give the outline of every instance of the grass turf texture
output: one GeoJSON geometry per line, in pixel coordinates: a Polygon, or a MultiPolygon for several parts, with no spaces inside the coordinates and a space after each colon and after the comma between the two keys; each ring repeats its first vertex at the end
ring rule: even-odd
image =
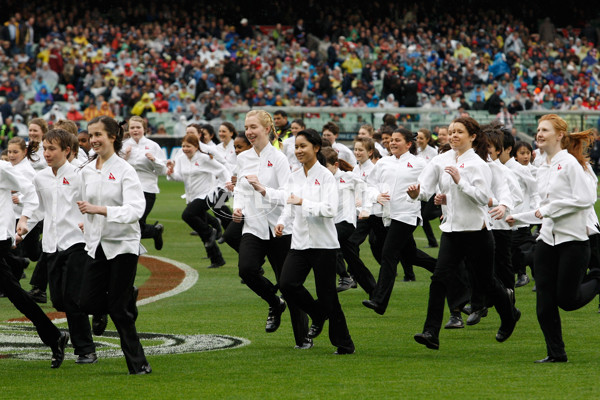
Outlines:
{"type": "MultiPolygon", "coordinates": [[[[189,235],[190,228],[179,219],[184,206],[182,184],[160,180],[161,191],[148,222],[158,220],[165,225],[165,246],[161,252],[154,251],[152,240],[143,240],[149,252],[183,262],[197,269],[200,278],[195,286],[182,294],[141,307],[137,327],[140,332],[192,334],[220,334],[245,337],[253,343],[239,349],[188,354],[149,357],[154,372],[149,376],[128,377],[124,358],[100,359],[96,365],[77,365],[69,359],[57,370],[50,370],[49,351],[47,361],[0,360],[0,391],[2,399],[25,398],[143,398],[147,399],[186,398],[224,398],[247,399],[282,398],[478,398],[598,398],[598,358],[600,354],[600,331],[597,299],[579,311],[561,313],[569,363],[557,365],[535,365],[533,361],[546,356],[544,341],[535,316],[535,294],[531,291],[533,283],[517,289],[517,306],[524,312],[514,334],[506,343],[498,344],[494,338],[500,320],[494,310],[477,325],[459,330],[442,330],[440,351],[431,351],[413,341],[412,335],[422,330],[428,299],[429,273],[415,266],[417,282],[403,283],[401,268],[387,313],[381,317],[360,304],[368,296],[359,288],[340,293],[340,298],[357,351],[353,356],[335,356],[325,330],[309,351],[295,350],[288,313],[283,314],[281,329],[271,335],[263,332],[268,306],[243,284],[237,275],[237,254],[226,245],[221,246],[227,265],[218,269],[206,269],[209,263],[200,239],[189,235]]],[[[21,316],[6,299],[0,299],[0,321],[21,316]]],[[[377,266],[365,242],[360,253],[377,277],[377,266]]],[[[416,235],[418,246],[426,246],[422,228],[417,228],[416,235]]],[[[141,284],[148,276],[148,270],[139,267],[137,283],[141,284]]],[[[22,282],[26,289],[33,265],[22,282]]],[[[314,291],[312,273],[306,285],[314,291]]],[[[265,265],[267,277],[273,278],[272,269],[265,265]]],[[[55,311],[48,305],[44,305],[45,312],[55,311]]],[[[435,256],[438,249],[426,250],[435,256]]],[[[108,330],[115,330],[110,322],[108,330]]]]}

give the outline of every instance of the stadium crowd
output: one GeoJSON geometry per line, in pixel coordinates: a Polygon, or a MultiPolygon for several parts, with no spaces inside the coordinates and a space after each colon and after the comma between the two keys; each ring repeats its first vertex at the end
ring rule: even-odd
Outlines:
{"type": "Polygon", "coordinates": [[[176,122],[220,121],[223,109],[239,106],[271,106],[412,107],[485,110],[507,118],[524,109],[595,110],[599,107],[597,88],[600,81],[596,29],[588,22],[579,27],[556,28],[548,17],[537,22],[531,15],[516,16],[498,11],[481,11],[467,18],[461,15],[464,10],[446,11],[427,8],[428,4],[399,8],[392,5],[361,17],[354,8],[342,10],[314,4],[318,18],[307,23],[289,12],[282,14],[282,24],[258,25],[259,17],[245,14],[231,2],[225,1],[221,9],[190,9],[186,3],[165,4],[153,1],[138,5],[126,4],[103,13],[87,4],[33,4],[11,14],[1,27],[0,72],[1,137],[16,134],[27,136],[25,121],[38,115],[51,122],[63,118],[86,122],[99,115],[125,117],[149,112],[170,113],[176,122]]]}

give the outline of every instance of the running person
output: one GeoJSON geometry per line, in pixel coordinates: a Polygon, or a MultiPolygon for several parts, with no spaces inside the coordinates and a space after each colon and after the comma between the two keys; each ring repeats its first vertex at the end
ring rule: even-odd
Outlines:
{"type": "Polygon", "coordinates": [[[132,116],[128,122],[128,130],[130,137],[123,143],[124,153],[123,158],[129,162],[134,168],[142,185],[146,204],[143,216],[139,221],[140,225],[142,239],[148,238],[152,238],[156,249],[161,250],[163,246],[163,237],[164,225],[156,223],[152,225],[146,223],[147,218],[151,211],[156,200],[156,194],[159,193],[158,180],[158,176],[166,174],[166,162],[161,148],[157,143],[145,137],[147,129],[147,124],[145,120],[138,116],[132,116]]]}
{"type": "Polygon", "coordinates": [[[141,183],[135,171],[128,162],[118,156],[122,148],[123,132],[122,124],[118,124],[112,117],[100,116],[91,120],[88,125],[91,144],[95,154],[81,170],[82,192],[82,201],[77,202],[80,211],[84,216],[84,232],[88,257],[81,290],[81,309],[95,315],[108,313],[116,326],[127,365],[130,374],[149,374],[152,370],[146,358],[135,327],[137,291],[134,285],[139,255],[142,248],[140,242],[141,237],[139,220],[143,215],[145,204],[141,183]]]}

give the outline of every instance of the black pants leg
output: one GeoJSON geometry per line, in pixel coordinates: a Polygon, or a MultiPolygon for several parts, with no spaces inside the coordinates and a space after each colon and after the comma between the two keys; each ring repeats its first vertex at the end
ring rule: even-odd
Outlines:
{"type": "Polygon", "coordinates": [[[376,284],[374,277],[370,271],[359,257],[358,249],[360,249],[352,239],[356,228],[351,224],[347,222],[342,222],[335,225],[338,233],[338,240],[340,244],[340,249],[348,265],[348,272],[352,275],[354,280],[364,289],[367,294],[371,295],[376,284]]]}
{"type": "Polygon", "coordinates": [[[421,214],[423,222],[423,230],[425,234],[428,241],[428,245],[431,247],[437,247],[438,245],[436,238],[429,222],[431,220],[439,217],[441,214],[439,207],[434,204],[434,196],[432,196],[430,200],[426,202],[424,201],[421,202],[421,214]]]}
{"type": "Polygon", "coordinates": [[[297,306],[309,315],[313,321],[322,321],[329,318],[329,335],[332,345],[354,351],[354,345],[348,331],[346,320],[339,301],[336,289],[335,259],[336,255],[335,249],[310,249],[308,250],[290,250],[284,264],[280,282],[282,292],[289,303],[297,306]],[[313,298],[309,291],[304,287],[304,283],[311,269],[314,271],[317,300],[313,298]]]}
{"type": "Polygon", "coordinates": [[[531,267],[529,254],[532,252],[535,245],[536,244],[535,239],[532,235],[529,227],[522,227],[524,228],[519,228],[512,233],[511,248],[512,266],[515,273],[521,275],[526,273],[526,267],[529,263],[530,267],[531,267]]]}
{"type": "Polygon", "coordinates": [[[39,336],[44,343],[52,348],[55,347],[60,336],[60,332],[57,327],[53,324],[43,311],[21,287],[18,281],[13,275],[11,270],[4,260],[4,256],[10,249],[12,244],[10,239],[0,242],[0,289],[19,311],[30,320],[31,320],[35,327],[39,336]]]}
{"type": "Polygon", "coordinates": [[[156,200],[156,193],[150,193],[144,192],[144,196],[146,201],[146,204],[143,216],[139,221],[141,232],[141,239],[148,238],[154,238],[156,230],[154,225],[147,224],[147,218],[153,208],[154,204],[156,200]]]}
{"type": "Polygon", "coordinates": [[[203,242],[205,242],[209,239],[212,232],[212,229],[207,220],[208,216],[207,210],[209,209],[209,205],[205,199],[195,199],[189,203],[188,203],[182,214],[182,219],[194,230],[198,233],[203,242]]]}
{"type": "Polygon", "coordinates": [[[66,250],[53,253],[47,253],[50,295],[54,308],[66,313],[71,339],[76,355],[88,354],[95,351],[88,315],[80,309],[78,302],[84,273],[84,266],[87,260],[87,255],[85,251],[85,244],[79,243],[66,250]]]}
{"type": "Polygon", "coordinates": [[[386,309],[394,286],[398,264],[404,247],[410,236],[411,238],[416,226],[393,220],[392,220],[383,246],[382,257],[382,262],[376,287],[375,288],[371,297],[372,300],[379,304],[382,310],[386,309]]]}
{"type": "Polygon", "coordinates": [[[212,208],[216,218],[218,218],[220,222],[224,229],[227,229],[228,225],[232,222],[232,213],[230,209],[227,205],[227,202],[231,195],[229,192],[222,188],[220,188],[218,192],[215,200],[212,206],[212,208]]]}
{"type": "Polygon", "coordinates": [[[373,233],[372,239],[370,239],[370,246],[374,257],[380,265],[381,261],[381,254],[386,235],[386,230],[381,217],[372,215],[366,219],[358,220],[356,228],[349,240],[356,246],[356,253],[360,254],[359,249],[364,240],[373,233]]]}
{"type": "Polygon", "coordinates": [[[544,335],[549,356],[558,357],[566,355],[562,334],[559,307],[566,311],[575,310],[582,307],[590,301],[598,294],[599,284],[595,278],[582,283],[588,266],[590,254],[588,241],[572,241],[553,246],[548,245],[542,241],[538,241],[535,252],[536,277],[537,313],[538,321],[544,335]]]}
{"type": "Polygon", "coordinates": [[[233,221],[229,223],[223,234],[223,238],[226,243],[237,252],[239,253],[241,239],[242,235],[243,227],[243,222],[238,223],[233,221]]]}
{"type": "MultiPolygon", "coordinates": [[[[243,279],[245,284],[272,307],[278,307],[279,303],[279,298],[277,294],[279,287],[280,278],[284,263],[291,244],[291,235],[285,235],[279,238],[271,236],[269,240],[263,240],[251,234],[248,233],[243,235],[240,243],[239,254],[239,276],[243,279]],[[265,256],[267,257],[273,269],[276,279],[275,285],[260,273],[265,256]]],[[[294,304],[288,302],[292,326],[296,344],[301,346],[304,341],[308,332],[308,320],[306,314],[294,304]]]]}
{"type": "Polygon", "coordinates": [[[455,232],[442,234],[439,256],[430,287],[430,292],[427,316],[423,330],[430,332],[437,337],[441,328],[444,306],[444,302],[449,290],[458,280],[458,271],[461,262],[464,258],[467,269],[479,287],[489,296],[490,300],[495,307],[503,323],[513,322],[513,307],[504,287],[495,277],[493,273],[493,259],[494,245],[492,233],[486,230],[472,232],[455,232]]]}
{"type": "Polygon", "coordinates": [[[48,285],[48,276],[47,261],[43,252],[39,259],[33,272],[30,280],[30,284],[44,291],[45,291],[48,285]]]}
{"type": "Polygon", "coordinates": [[[495,244],[494,263],[494,272],[496,276],[502,283],[505,288],[512,289],[514,290],[515,286],[515,272],[512,265],[512,255],[511,250],[512,234],[512,230],[493,230],[495,244]]]}
{"type": "Polygon", "coordinates": [[[141,371],[143,366],[148,364],[136,330],[135,323],[136,312],[133,297],[133,288],[137,267],[138,256],[133,254],[121,254],[111,260],[107,260],[101,246],[99,246],[94,259],[88,258],[81,293],[81,309],[90,314],[109,314],[115,325],[121,341],[121,346],[130,373],[136,373],[141,371]]]}

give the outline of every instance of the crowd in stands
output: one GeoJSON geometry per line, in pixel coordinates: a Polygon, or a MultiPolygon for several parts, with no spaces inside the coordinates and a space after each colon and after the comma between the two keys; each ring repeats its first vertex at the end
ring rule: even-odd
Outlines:
{"type": "Polygon", "coordinates": [[[404,7],[392,4],[365,17],[353,8],[335,11],[311,2],[314,18],[308,23],[289,12],[282,13],[282,20],[261,21],[257,14],[246,15],[230,1],[222,2],[225,10],[152,1],[100,11],[87,1],[66,4],[34,2],[19,9],[15,0],[8,1],[13,11],[0,26],[0,138],[10,130],[25,135],[23,122],[35,115],[51,121],[63,118],[83,122],[99,115],[126,117],[132,114],[170,113],[174,122],[221,121],[223,109],[250,106],[412,107],[484,110],[507,118],[522,110],[598,110],[600,73],[597,30],[588,22],[575,27],[555,27],[549,18],[512,15],[497,11],[479,11],[467,18],[459,7],[454,12],[428,9],[429,4],[404,7]]]}

